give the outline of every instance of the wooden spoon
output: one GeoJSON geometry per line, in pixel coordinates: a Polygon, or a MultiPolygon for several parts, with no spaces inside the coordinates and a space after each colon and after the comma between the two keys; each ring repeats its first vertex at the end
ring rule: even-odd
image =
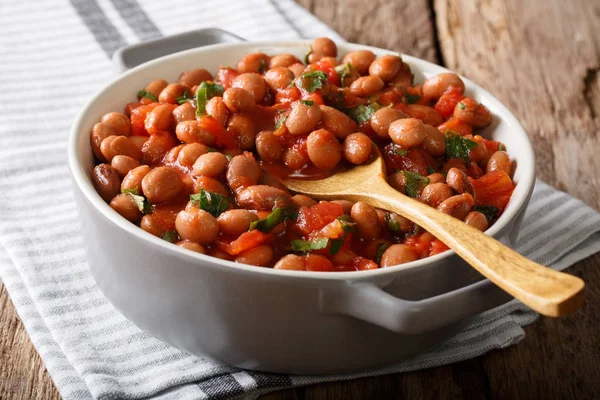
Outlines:
{"type": "Polygon", "coordinates": [[[283,181],[289,190],[308,195],[314,198],[328,200],[340,199],[365,202],[373,206],[400,214],[421,226],[438,238],[478,271],[504,290],[536,311],[546,316],[557,317],[567,315],[575,311],[583,302],[584,281],[580,278],[547,268],[528,259],[502,244],[493,238],[459,220],[398,192],[387,183],[384,163],[378,149],[373,145],[373,154],[369,162],[335,174],[324,179],[312,180],[288,179],[283,181]]]}

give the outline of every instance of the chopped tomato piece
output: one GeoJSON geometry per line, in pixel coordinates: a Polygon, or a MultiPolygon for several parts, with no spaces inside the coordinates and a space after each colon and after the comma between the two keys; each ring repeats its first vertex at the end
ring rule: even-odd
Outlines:
{"type": "Polygon", "coordinates": [[[333,271],[334,267],[331,261],[326,257],[321,255],[315,254],[308,254],[306,257],[306,271],[333,271]]]}
{"type": "Polygon", "coordinates": [[[301,91],[295,86],[290,87],[282,89],[277,91],[275,98],[275,104],[288,104],[298,100],[301,98],[301,91]]]}
{"type": "Polygon", "coordinates": [[[475,194],[475,204],[479,206],[495,206],[501,213],[506,207],[514,189],[514,185],[510,177],[504,171],[493,171],[486,174],[477,179],[469,178],[473,186],[475,194]]]}
{"type": "Polygon", "coordinates": [[[324,237],[332,239],[336,239],[341,237],[344,235],[344,231],[342,223],[336,219],[326,225],[320,230],[316,233],[315,237],[324,237]]]}
{"type": "Polygon", "coordinates": [[[404,170],[414,172],[424,176],[430,175],[427,171],[428,166],[435,169],[436,166],[429,155],[424,156],[425,152],[418,148],[414,148],[407,150],[406,155],[398,154],[397,147],[390,144],[384,148],[383,155],[386,166],[389,171],[400,170],[404,170]]]}
{"type": "Polygon", "coordinates": [[[357,271],[366,270],[376,269],[379,267],[378,266],[375,262],[363,257],[358,256],[352,260],[352,265],[357,271]]]}
{"type": "Polygon", "coordinates": [[[201,129],[206,131],[212,135],[215,139],[217,146],[226,148],[227,149],[237,149],[238,147],[237,137],[236,137],[235,133],[227,130],[213,117],[208,115],[204,115],[197,119],[199,123],[201,129]]]}
{"type": "Polygon", "coordinates": [[[404,244],[413,247],[421,259],[422,258],[427,257],[429,252],[429,248],[431,243],[436,238],[430,233],[425,231],[409,237],[405,240],[404,244]]]}
{"type": "Polygon", "coordinates": [[[239,75],[239,72],[229,67],[223,67],[222,65],[218,71],[216,81],[218,82],[226,89],[230,88],[233,84],[233,80],[239,75]]]}
{"type": "Polygon", "coordinates": [[[296,224],[298,230],[305,235],[307,235],[313,232],[321,229],[326,225],[333,221],[338,217],[343,214],[343,209],[341,205],[329,202],[322,202],[310,207],[300,207],[299,215],[296,224]]]}
{"type": "Polygon", "coordinates": [[[302,99],[305,100],[309,100],[314,102],[315,104],[320,105],[324,105],[325,103],[323,97],[320,93],[316,92],[312,92],[314,93],[303,93],[302,95],[302,99]]]}
{"type": "Polygon", "coordinates": [[[431,243],[429,249],[429,256],[432,256],[446,251],[450,248],[443,243],[443,242],[438,239],[434,239],[431,243]]]}
{"type": "Polygon", "coordinates": [[[238,238],[228,243],[221,241],[217,241],[217,246],[223,251],[230,255],[237,255],[243,252],[258,246],[273,239],[273,235],[271,234],[264,233],[258,230],[252,230],[241,234],[238,238]]]}
{"type": "Polygon", "coordinates": [[[160,103],[150,103],[152,104],[141,105],[132,110],[130,119],[132,128],[132,135],[137,136],[149,136],[149,134],[146,130],[145,125],[145,121],[148,113],[156,107],[160,105],[160,103]]]}
{"type": "Polygon", "coordinates": [[[435,110],[445,119],[452,115],[457,104],[463,97],[464,99],[463,91],[461,88],[450,86],[442,95],[439,99],[435,105],[435,110]]]}
{"type": "Polygon", "coordinates": [[[138,101],[136,102],[132,102],[128,103],[125,107],[125,114],[129,117],[131,117],[131,114],[133,110],[142,105],[142,103],[138,101]]]}
{"type": "Polygon", "coordinates": [[[484,138],[481,139],[486,146],[488,150],[488,154],[490,154],[490,155],[494,152],[499,150],[501,143],[501,142],[490,140],[488,140],[484,138]]]}
{"type": "Polygon", "coordinates": [[[449,130],[457,133],[461,135],[465,135],[472,134],[472,126],[467,123],[458,119],[451,117],[450,119],[438,126],[438,130],[445,134],[449,130]]]}
{"type": "Polygon", "coordinates": [[[333,64],[329,59],[324,59],[326,60],[321,60],[314,64],[314,69],[319,70],[324,72],[328,75],[328,79],[329,83],[333,84],[340,87],[340,79],[338,74],[335,70],[335,66],[333,64]]]}

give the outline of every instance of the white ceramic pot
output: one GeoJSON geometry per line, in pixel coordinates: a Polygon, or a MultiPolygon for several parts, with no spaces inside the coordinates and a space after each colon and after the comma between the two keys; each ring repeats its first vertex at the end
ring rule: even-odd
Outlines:
{"type": "MultiPolygon", "coordinates": [[[[98,92],[81,111],[72,128],[69,143],[69,161],[84,233],[89,266],[102,292],[128,319],[165,342],[196,355],[211,357],[239,367],[274,372],[312,374],[347,372],[391,363],[426,349],[450,337],[467,324],[472,316],[508,301],[510,297],[478,274],[451,251],[396,267],[360,272],[329,273],[286,271],[242,265],[187,251],[151,235],[127,221],[110,208],[95,191],[90,175],[94,163],[89,138],[92,127],[106,112],[122,110],[149,81],[159,77],[175,82],[180,72],[199,67],[215,72],[220,65],[235,65],[242,56],[257,51],[273,54],[284,52],[302,57],[308,47],[309,41],[271,41],[212,45],[178,53],[148,62],[123,74],[98,92]]],[[[534,157],[531,144],[524,130],[510,111],[484,89],[463,77],[469,95],[486,105],[496,118],[485,134],[505,143],[516,165],[514,177],[517,185],[506,211],[487,233],[507,243],[516,233],[534,186],[534,157]]],[[[402,56],[414,72],[417,81],[448,70],[420,59],[402,56]]],[[[352,44],[339,43],[339,54],[358,49],[368,49],[380,56],[390,51],[352,44]]]]}

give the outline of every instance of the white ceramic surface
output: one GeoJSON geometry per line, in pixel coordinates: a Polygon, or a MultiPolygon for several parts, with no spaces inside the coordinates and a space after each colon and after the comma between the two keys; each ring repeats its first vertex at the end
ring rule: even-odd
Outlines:
{"type": "MultiPolygon", "coordinates": [[[[181,71],[202,67],[215,73],[219,65],[235,65],[243,55],[258,51],[273,54],[284,52],[303,57],[309,41],[287,42],[273,41],[214,45],[178,53],[149,62],[126,72],[97,93],[82,110],[73,125],[69,142],[69,161],[84,233],[89,266],[102,292],[127,318],[157,337],[179,348],[201,356],[207,355],[239,367],[286,373],[331,373],[352,371],[393,362],[426,349],[456,333],[474,315],[507,301],[511,298],[475,272],[451,251],[397,267],[359,272],[328,273],[284,271],[242,265],[187,251],[151,235],[125,220],[110,208],[94,190],[90,175],[94,163],[88,137],[93,125],[107,112],[122,110],[149,81],[158,78],[175,81],[181,71]]],[[[514,178],[517,184],[506,211],[487,233],[505,242],[516,233],[534,185],[534,156],[530,141],[518,121],[500,102],[480,87],[463,77],[469,95],[484,103],[496,117],[484,134],[505,143],[516,164],[514,178]]],[[[416,81],[448,70],[428,62],[407,56],[402,56],[415,72],[416,81]]],[[[339,53],[364,48],[383,56],[390,51],[357,45],[339,43],[339,53]]]]}

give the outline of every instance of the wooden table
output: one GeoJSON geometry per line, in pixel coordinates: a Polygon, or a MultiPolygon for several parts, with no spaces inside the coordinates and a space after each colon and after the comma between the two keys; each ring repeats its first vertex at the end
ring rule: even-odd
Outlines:
{"type": "MultiPolygon", "coordinates": [[[[583,0],[570,1],[556,0],[537,1],[503,0],[494,1],[410,0],[297,0],[301,4],[335,29],[349,41],[367,44],[402,52],[441,64],[477,82],[500,99],[515,113],[531,136],[536,152],[538,177],[600,209],[600,44],[600,2],[583,0]]],[[[544,318],[526,328],[527,337],[517,345],[470,360],[447,366],[409,373],[323,384],[268,394],[263,399],[343,399],[420,398],[579,399],[600,398],[600,255],[595,255],[571,267],[568,271],[587,280],[586,303],[575,315],[559,320],[544,318]]],[[[0,283],[0,399],[57,399],[58,394],[16,314],[4,288],[0,283]]]]}

